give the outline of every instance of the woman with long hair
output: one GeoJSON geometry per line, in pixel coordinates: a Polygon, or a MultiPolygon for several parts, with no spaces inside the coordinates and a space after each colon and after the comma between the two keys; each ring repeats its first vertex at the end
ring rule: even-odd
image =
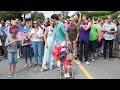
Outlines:
{"type": "Polygon", "coordinates": [[[34,53],[34,58],[36,62],[35,66],[38,65],[41,67],[42,63],[42,56],[43,58],[42,52],[43,38],[44,37],[43,33],[43,29],[40,28],[38,22],[36,21],[34,21],[33,25],[33,29],[31,30],[30,37],[32,41],[32,45],[34,53]]]}
{"type": "Polygon", "coordinates": [[[51,25],[47,27],[44,34],[45,47],[44,54],[42,67],[41,71],[48,69],[53,69],[53,66],[54,58],[51,53],[51,51],[54,45],[54,36],[53,27],[53,23],[50,19],[49,24],[51,25]]]}

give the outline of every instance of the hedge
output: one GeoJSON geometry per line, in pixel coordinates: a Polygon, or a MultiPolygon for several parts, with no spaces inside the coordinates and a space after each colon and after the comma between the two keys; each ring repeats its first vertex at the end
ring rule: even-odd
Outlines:
{"type": "MultiPolygon", "coordinates": [[[[120,13],[120,12],[116,12],[112,14],[108,14],[113,18],[111,19],[120,19],[118,16],[120,13]]],[[[106,19],[108,15],[104,15],[104,16],[93,17],[95,16],[91,17],[94,18],[96,20],[99,18],[106,19]]]]}
{"type": "Polygon", "coordinates": [[[109,15],[116,12],[117,11],[96,11],[92,12],[94,11],[91,12],[81,11],[81,14],[84,14],[90,17],[90,18],[95,17],[103,16],[108,15],[109,15]]]}

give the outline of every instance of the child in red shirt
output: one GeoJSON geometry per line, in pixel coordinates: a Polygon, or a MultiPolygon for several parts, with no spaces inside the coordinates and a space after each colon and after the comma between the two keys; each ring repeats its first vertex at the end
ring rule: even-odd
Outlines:
{"type": "Polygon", "coordinates": [[[66,57],[62,60],[62,64],[64,76],[66,79],[66,77],[70,77],[70,72],[71,66],[71,62],[73,58],[73,55],[70,53],[68,53],[66,57]]]}

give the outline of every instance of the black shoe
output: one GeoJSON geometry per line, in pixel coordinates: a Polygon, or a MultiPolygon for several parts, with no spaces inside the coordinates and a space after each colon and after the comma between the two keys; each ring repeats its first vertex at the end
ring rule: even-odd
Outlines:
{"type": "Polygon", "coordinates": [[[113,61],[113,59],[111,58],[108,59],[111,61],[113,61]]]}
{"type": "Polygon", "coordinates": [[[105,60],[107,58],[105,57],[101,60],[105,60]]]}
{"type": "Polygon", "coordinates": [[[6,57],[4,56],[4,55],[0,57],[2,58],[6,57]]]}
{"type": "Polygon", "coordinates": [[[105,54],[101,53],[99,54],[103,55],[105,54]]]}

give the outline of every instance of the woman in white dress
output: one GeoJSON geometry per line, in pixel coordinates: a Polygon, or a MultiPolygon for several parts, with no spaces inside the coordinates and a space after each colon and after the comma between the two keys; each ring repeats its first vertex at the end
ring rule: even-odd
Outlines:
{"type": "Polygon", "coordinates": [[[54,38],[53,25],[52,21],[50,19],[50,26],[47,27],[44,34],[45,46],[44,54],[42,66],[41,71],[43,71],[48,69],[52,70],[50,69],[53,69],[54,63],[53,65],[54,61],[54,58],[51,52],[54,46],[54,38]]]}

